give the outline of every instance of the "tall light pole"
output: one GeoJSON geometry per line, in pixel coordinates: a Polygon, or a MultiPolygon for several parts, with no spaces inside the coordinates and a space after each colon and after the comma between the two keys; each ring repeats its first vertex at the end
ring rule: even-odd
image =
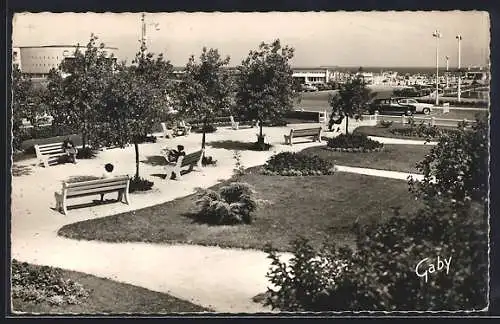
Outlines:
{"type": "Polygon", "coordinates": [[[458,80],[457,99],[459,103],[461,100],[461,43],[462,37],[459,33],[456,37],[456,38],[458,41],[458,80]]]}
{"type": "Polygon", "coordinates": [[[436,100],[435,104],[436,106],[439,105],[439,38],[443,37],[442,36],[442,34],[437,30],[435,30],[432,36],[436,38],[436,100]]]}
{"type": "Polygon", "coordinates": [[[146,24],[145,19],[145,13],[142,13],[141,18],[141,41],[140,39],[141,44],[141,48],[144,47],[146,47],[146,42],[147,38],[146,33],[146,29],[147,25],[154,26],[155,28],[155,30],[159,31],[160,30],[159,25],[159,23],[152,23],[146,24]]]}
{"type": "Polygon", "coordinates": [[[449,79],[448,81],[449,77],[448,78],[449,74],[449,56],[445,56],[446,60],[446,88],[450,87],[449,86],[449,79]]]}

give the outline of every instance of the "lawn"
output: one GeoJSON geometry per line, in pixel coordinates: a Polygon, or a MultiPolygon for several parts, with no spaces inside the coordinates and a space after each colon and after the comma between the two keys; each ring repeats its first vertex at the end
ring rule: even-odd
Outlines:
{"type": "MultiPolygon", "coordinates": [[[[138,314],[151,313],[199,312],[212,311],[208,309],[174,297],[167,294],[163,294],[139,287],[110,280],[79,272],[62,270],[62,279],[70,279],[81,284],[85,289],[90,290],[90,296],[80,304],[74,305],[69,304],[61,305],[53,305],[48,302],[42,302],[24,301],[19,298],[12,299],[13,311],[20,312],[48,314],[63,313],[67,314],[72,313],[88,314],[107,313],[117,314],[118,313],[134,313],[138,314]]],[[[41,266],[32,265],[32,267],[37,268],[41,266]]]]}
{"type": "Polygon", "coordinates": [[[304,153],[317,155],[338,165],[342,165],[356,167],[360,167],[414,173],[419,173],[415,166],[417,162],[422,161],[426,155],[430,152],[431,146],[427,145],[393,145],[385,144],[383,150],[379,152],[360,153],[338,152],[330,150],[325,147],[313,147],[303,150],[304,153]]]}
{"type": "Polygon", "coordinates": [[[290,241],[300,235],[311,239],[313,244],[319,245],[327,235],[339,243],[352,244],[352,227],[356,219],[362,224],[381,221],[386,218],[393,215],[393,207],[400,207],[402,212],[412,212],[418,208],[418,204],[408,191],[408,187],[405,181],[344,173],[327,176],[291,177],[281,176],[266,176],[259,174],[258,168],[251,168],[241,180],[253,185],[261,202],[254,215],[254,222],[250,225],[226,226],[212,226],[193,222],[192,215],[196,196],[192,195],[152,207],[102,218],[84,221],[66,225],[59,230],[59,235],[74,239],[122,242],[185,243],[226,247],[262,249],[270,242],[279,251],[290,251],[290,241]]]}

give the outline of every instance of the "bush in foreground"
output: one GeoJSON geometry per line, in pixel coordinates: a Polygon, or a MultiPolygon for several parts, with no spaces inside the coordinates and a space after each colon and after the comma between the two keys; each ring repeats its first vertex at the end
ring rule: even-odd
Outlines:
{"type": "Polygon", "coordinates": [[[129,187],[129,191],[130,193],[138,191],[146,191],[151,190],[154,184],[154,182],[152,182],[146,179],[140,177],[134,176],[130,181],[129,187]]]}
{"type": "Polygon", "coordinates": [[[367,135],[358,133],[354,133],[352,134],[342,134],[338,136],[328,139],[327,147],[335,150],[339,150],[347,152],[367,152],[378,151],[383,148],[383,143],[369,139],[367,135]]]}
{"type": "Polygon", "coordinates": [[[213,225],[251,224],[252,220],[252,213],[257,207],[257,203],[254,191],[251,186],[246,183],[238,182],[234,182],[221,188],[218,192],[208,189],[203,189],[198,192],[198,198],[195,203],[197,208],[196,217],[198,221],[213,225]]]}
{"type": "Polygon", "coordinates": [[[334,173],[334,165],[329,161],[323,159],[315,154],[311,156],[303,153],[286,152],[282,152],[271,157],[264,166],[262,172],[267,175],[299,176],[320,175],[329,175],[334,173]]]}
{"type": "Polygon", "coordinates": [[[319,251],[314,250],[306,240],[298,240],[293,246],[293,257],[289,265],[281,262],[275,252],[268,252],[272,262],[268,277],[276,288],[269,288],[266,304],[283,311],[360,311],[377,310],[381,311],[408,310],[482,310],[487,304],[488,267],[487,224],[485,209],[471,207],[458,212],[443,204],[440,208],[425,208],[412,218],[396,216],[382,224],[369,226],[357,232],[357,250],[325,244],[319,251]],[[444,266],[444,260],[450,261],[450,269],[438,268],[438,256],[444,266]],[[434,273],[429,272],[431,264],[437,269],[434,273]],[[418,269],[420,275],[416,275],[416,266],[423,260],[418,269]]]}
{"type": "Polygon", "coordinates": [[[12,298],[18,298],[26,302],[30,301],[41,302],[45,301],[55,305],[70,304],[79,304],[83,301],[88,298],[90,292],[81,285],[69,279],[66,280],[62,278],[62,273],[60,269],[44,266],[33,265],[23,262],[22,263],[14,259],[12,262],[12,298]]]}

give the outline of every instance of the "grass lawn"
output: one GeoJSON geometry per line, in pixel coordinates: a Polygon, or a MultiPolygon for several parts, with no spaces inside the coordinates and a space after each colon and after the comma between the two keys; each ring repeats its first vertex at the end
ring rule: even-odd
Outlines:
{"type": "MultiPolygon", "coordinates": [[[[62,275],[64,279],[70,279],[83,285],[85,289],[90,290],[90,296],[80,304],[76,305],[64,304],[66,305],[53,305],[48,302],[37,303],[32,301],[27,302],[17,298],[12,299],[13,311],[20,312],[49,314],[60,313],[77,313],[84,314],[107,313],[163,313],[186,312],[203,312],[211,310],[174,297],[167,294],[160,293],[139,287],[93,276],[84,273],[64,270],[62,270],[62,275]]],[[[32,265],[35,268],[40,266],[32,265]]]]}
{"type": "Polygon", "coordinates": [[[313,155],[314,154],[332,162],[335,164],[348,166],[359,167],[414,173],[419,173],[415,166],[417,162],[422,161],[426,155],[430,152],[431,146],[427,145],[393,145],[385,144],[383,150],[379,152],[359,153],[341,152],[331,151],[324,147],[313,147],[305,149],[302,152],[313,155]]]}
{"type": "Polygon", "coordinates": [[[311,239],[313,244],[320,244],[328,232],[339,243],[352,243],[352,226],[357,218],[361,224],[377,222],[393,215],[393,207],[401,207],[401,212],[412,212],[417,209],[418,204],[408,191],[408,187],[405,181],[344,173],[326,176],[291,177],[281,176],[266,176],[259,174],[258,168],[251,168],[241,180],[253,185],[260,199],[264,199],[254,214],[254,222],[250,225],[226,226],[211,226],[194,222],[191,217],[196,196],[192,195],[152,207],[102,218],[84,221],[66,225],[59,230],[59,235],[75,239],[126,242],[183,243],[229,247],[263,249],[267,243],[271,243],[273,247],[281,251],[290,251],[290,241],[301,235],[311,239]]]}

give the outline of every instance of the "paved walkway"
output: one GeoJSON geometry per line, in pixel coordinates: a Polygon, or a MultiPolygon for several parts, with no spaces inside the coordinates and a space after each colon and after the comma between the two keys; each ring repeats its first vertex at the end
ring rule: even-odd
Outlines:
{"type": "MultiPolygon", "coordinates": [[[[213,309],[218,312],[270,312],[269,308],[252,302],[251,298],[265,291],[269,283],[265,275],[270,265],[266,255],[263,251],[230,249],[198,246],[134,243],[112,243],[72,240],[56,236],[60,226],[82,220],[103,217],[158,204],[192,193],[195,187],[208,187],[231,176],[234,165],[232,158],[233,152],[220,146],[230,147],[236,142],[227,142],[227,137],[234,141],[252,141],[256,129],[245,129],[234,131],[222,129],[215,134],[209,134],[207,139],[211,142],[207,150],[207,155],[214,155],[218,162],[215,168],[206,168],[202,174],[192,173],[185,176],[182,182],[175,182],[152,177],[156,173],[162,173],[162,167],[154,164],[141,163],[142,175],[155,181],[155,190],[146,194],[132,194],[132,206],[121,204],[111,204],[71,210],[67,217],[53,210],[53,192],[60,189],[60,182],[69,176],[101,174],[103,165],[108,162],[114,162],[117,167],[117,173],[133,173],[135,169],[133,147],[102,152],[96,159],[80,161],[78,167],[69,164],[44,168],[32,167],[31,174],[13,178],[12,189],[11,253],[13,258],[32,263],[59,267],[99,276],[169,294],[213,309]]],[[[160,140],[157,144],[141,144],[141,160],[146,161],[157,154],[160,147],[184,144],[188,152],[199,146],[200,134],[194,134],[172,140],[160,140]]],[[[242,161],[245,168],[262,164],[274,153],[286,150],[298,151],[308,147],[325,144],[303,143],[292,147],[276,144],[272,152],[258,152],[242,151],[242,161]]],[[[338,166],[340,172],[350,172],[406,180],[408,174],[397,172],[338,166]]],[[[271,143],[280,143],[287,128],[267,128],[266,132],[271,143]]],[[[290,254],[283,254],[283,260],[289,259],[290,254]]],[[[25,161],[24,166],[30,166],[33,161],[25,161]]]]}

